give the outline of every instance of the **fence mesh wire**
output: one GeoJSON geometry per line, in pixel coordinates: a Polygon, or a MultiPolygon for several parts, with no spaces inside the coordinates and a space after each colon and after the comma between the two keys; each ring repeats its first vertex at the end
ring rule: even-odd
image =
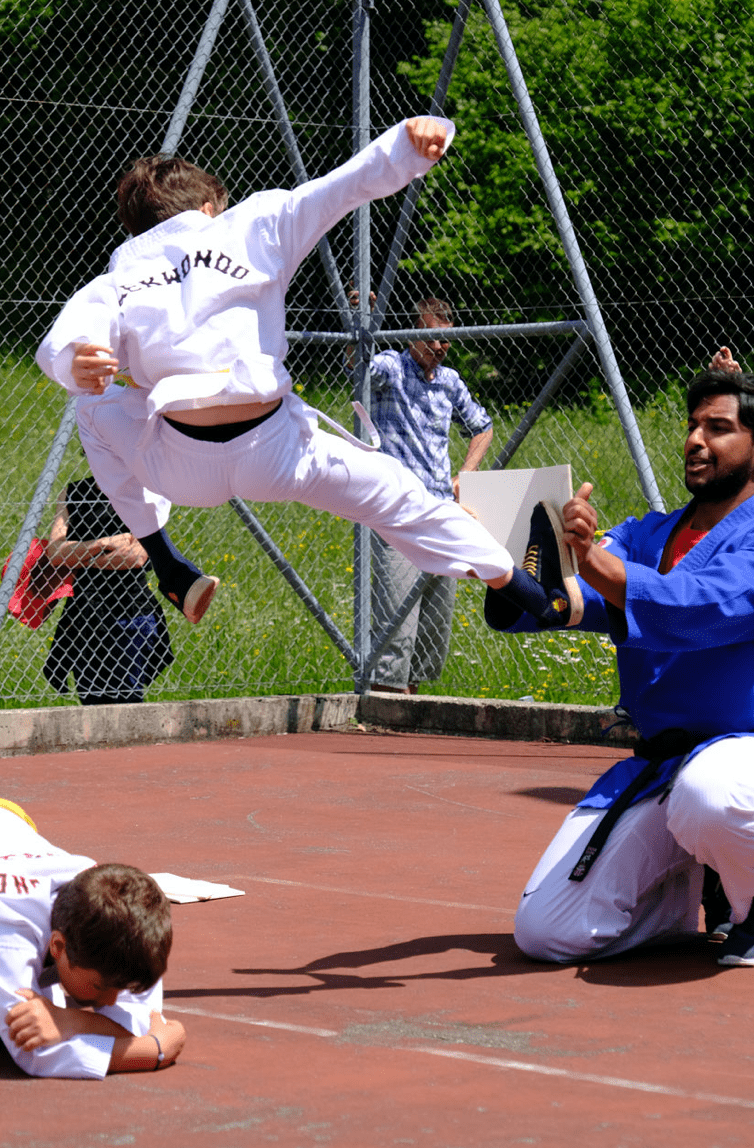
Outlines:
{"type": "MultiPolygon", "coordinates": [[[[0,258],[4,473],[0,520],[3,553],[11,553],[63,411],[66,396],[34,366],[33,352],[70,293],[106,268],[109,253],[123,238],[114,214],[114,180],[134,157],[161,150],[209,19],[216,36],[176,151],[221,176],[235,201],[264,186],[290,186],[297,181],[275,103],[250,32],[254,16],[308,176],[320,175],[352,154],[353,4],[348,0],[177,3],[140,0],[17,0],[0,5],[4,59],[0,92],[0,145],[7,174],[0,258]]],[[[501,6],[558,175],[662,497],[669,508],[684,499],[680,468],[684,384],[723,342],[744,362],[751,338],[752,259],[748,170],[754,114],[754,0],[580,0],[516,3],[501,6]]],[[[410,327],[412,301],[430,294],[450,301],[460,326],[584,319],[584,309],[550,212],[487,13],[476,2],[471,6],[445,106],[459,128],[455,146],[424,184],[385,318],[386,329],[410,327]]],[[[149,700],[353,689],[353,668],[309,614],[229,505],[213,510],[173,509],[170,532],[207,571],[221,577],[221,590],[202,624],[194,628],[165,603],[174,660],[147,689],[149,700]]],[[[616,700],[611,646],[605,637],[571,633],[504,638],[484,628],[480,586],[461,583],[445,670],[422,692],[611,703],[616,700]]],[[[513,467],[571,463],[575,484],[592,480],[603,526],[646,511],[646,503],[597,358],[590,350],[571,371],[511,461],[513,467]]],[[[368,6],[371,134],[429,107],[459,5],[454,2],[379,0],[368,6]]],[[[511,338],[502,335],[454,342],[447,357],[494,419],[495,438],[483,465],[489,466],[569,346],[568,336],[511,338]]],[[[351,525],[290,504],[251,508],[349,641],[353,634],[353,545],[351,525]]],[[[7,616],[0,631],[0,694],[10,707],[78,702],[77,692],[59,697],[42,672],[64,607],[33,630],[7,616]]],[[[350,381],[343,371],[343,344],[292,339],[288,363],[298,393],[333,417],[350,422],[350,381]]],[[[317,253],[299,271],[289,292],[289,330],[343,332],[343,320],[317,253]]],[[[89,472],[77,441],[70,442],[36,534],[51,537],[60,492],[89,472]]],[[[374,283],[380,279],[401,204],[396,196],[371,211],[374,283]]],[[[329,236],[342,285],[353,279],[352,224],[346,219],[329,236]]],[[[457,469],[467,445],[454,438],[450,454],[457,469]]],[[[93,661],[102,657],[101,639],[87,638],[93,661]]]]}

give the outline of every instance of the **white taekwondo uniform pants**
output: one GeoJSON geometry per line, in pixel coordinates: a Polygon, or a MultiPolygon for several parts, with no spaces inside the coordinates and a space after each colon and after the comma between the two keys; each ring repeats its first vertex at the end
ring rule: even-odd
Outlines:
{"type": "Polygon", "coordinates": [[[611,956],[645,943],[667,941],[698,930],[704,864],[716,869],[731,907],[731,920],[738,923],[747,916],[754,896],[754,736],[721,739],[697,754],[679,771],[669,796],[661,805],[657,794],[629,808],[620,817],[583,882],[569,881],[569,875],[605,811],[578,807],[570,813],[536,867],[521,900],[515,921],[515,940],[523,952],[536,959],[565,962],[611,956]]]}

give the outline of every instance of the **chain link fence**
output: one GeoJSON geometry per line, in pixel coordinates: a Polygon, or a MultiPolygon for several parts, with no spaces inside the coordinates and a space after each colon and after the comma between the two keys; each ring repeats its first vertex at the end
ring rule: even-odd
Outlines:
{"type": "MultiPolygon", "coordinates": [[[[494,439],[483,463],[527,467],[570,462],[575,484],[592,480],[603,526],[646,511],[648,500],[674,507],[684,499],[680,465],[685,384],[723,342],[744,362],[751,339],[752,260],[748,171],[754,110],[754,0],[582,0],[522,3],[460,0],[312,0],[304,6],[284,0],[197,0],[192,5],[141,0],[5,0],[0,6],[4,53],[0,139],[7,177],[0,252],[4,483],[0,498],[2,553],[11,554],[24,530],[71,543],[59,495],[89,472],[76,438],[60,438],[61,420],[73,421],[64,393],[34,366],[33,352],[70,293],[106,268],[109,253],[123,238],[114,216],[114,181],[134,157],[168,148],[221,176],[235,201],[262,187],[289,186],[347,159],[360,137],[442,104],[459,129],[454,147],[423,183],[411,212],[400,195],[372,206],[368,265],[349,218],[330,232],[328,258],[315,251],[300,269],[288,295],[289,367],[300,395],[348,426],[353,383],[344,370],[345,338],[360,334],[359,353],[405,344],[415,299],[432,295],[449,301],[464,337],[453,340],[447,357],[494,420],[494,439]],[[579,279],[521,114],[526,91],[550,156],[597,311],[579,279]],[[370,339],[367,309],[351,313],[345,298],[352,283],[378,292],[381,327],[370,339]],[[516,92],[502,39],[509,34],[526,88],[516,92]],[[585,322],[590,335],[580,355],[568,357],[585,322]],[[59,469],[40,485],[52,444],[59,469]],[[546,400],[532,426],[525,417],[545,388],[546,400]],[[396,227],[406,232],[396,257],[396,227]]],[[[150,682],[147,699],[351,690],[360,672],[354,606],[359,560],[351,525],[295,505],[225,506],[211,511],[174,508],[169,528],[177,543],[222,584],[204,622],[194,628],[165,603],[173,660],[150,682]]],[[[567,632],[506,639],[484,628],[482,587],[460,583],[443,674],[422,693],[613,703],[616,699],[611,646],[604,637],[567,632]]],[[[78,703],[81,688],[59,696],[48,660],[65,605],[33,629],[5,616],[0,633],[0,692],[7,707],[78,703]]],[[[115,646],[139,667],[138,639],[114,638],[88,635],[93,665],[115,646]]],[[[456,435],[450,446],[455,473],[468,445],[456,435]]],[[[107,693],[115,678],[95,683],[107,693]]]]}

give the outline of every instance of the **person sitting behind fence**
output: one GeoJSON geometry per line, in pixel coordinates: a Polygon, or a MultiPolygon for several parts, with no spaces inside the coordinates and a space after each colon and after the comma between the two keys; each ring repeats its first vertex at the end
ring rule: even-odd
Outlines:
{"type": "Polygon", "coordinates": [[[33,1076],[102,1079],[108,1073],[154,1070],[172,1065],[184,1047],[186,1033],[180,1022],[162,1018],[162,983],[172,943],[170,903],[154,880],[140,869],[120,864],[96,865],[90,858],[70,854],[42,837],[28,814],[16,804],[0,798],[0,839],[3,843],[4,882],[0,883],[0,1036],[14,1061],[25,1072],[33,1076]]]}
{"type": "Polygon", "coordinates": [[[49,683],[61,694],[69,693],[67,678],[72,673],[82,705],[143,702],[146,687],[174,660],[164,612],[148,586],[144,568],[148,560],[146,552],[129,532],[91,476],[68,484],[59,497],[46,556],[53,565],[75,572],[74,596],[66,601],[43,672],[49,683]]]}

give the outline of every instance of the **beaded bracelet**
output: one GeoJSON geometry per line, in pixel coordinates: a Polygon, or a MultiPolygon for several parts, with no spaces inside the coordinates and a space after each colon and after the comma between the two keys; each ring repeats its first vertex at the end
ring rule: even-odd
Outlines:
{"type": "Polygon", "coordinates": [[[157,1060],[154,1071],[157,1071],[160,1067],[164,1059],[164,1053],[161,1047],[160,1041],[155,1034],[151,1033],[147,1035],[149,1035],[154,1039],[157,1045],[158,1051],[157,1060]]]}

